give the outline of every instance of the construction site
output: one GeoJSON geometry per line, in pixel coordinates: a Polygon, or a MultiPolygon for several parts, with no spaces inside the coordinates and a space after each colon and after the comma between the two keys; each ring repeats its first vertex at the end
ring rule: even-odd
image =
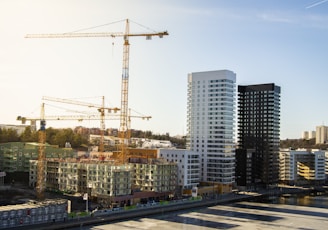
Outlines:
{"type": "Polygon", "coordinates": [[[122,37],[124,41],[123,46],[123,54],[121,92],[121,107],[105,107],[104,96],[101,104],[93,104],[81,101],[43,96],[40,113],[40,117],[32,117],[19,116],[18,118],[24,125],[26,121],[31,122],[31,126],[38,129],[38,143],[16,143],[17,147],[7,146],[1,147],[1,171],[12,172],[28,172],[28,185],[35,193],[36,199],[32,203],[6,206],[1,209],[0,228],[20,226],[25,224],[42,223],[58,220],[64,220],[71,209],[70,204],[67,200],[53,201],[46,199],[46,193],[51,192],[69,194],[84,198],[87,203],[91,201],[96,204],[98,208],[109,208],[122,207],[155,201],[169,199],[181,192],[177,188],[177,164],[167,161],[159,156],[157,149],[132,149],[127,147],[131,137],[130,131],[131,118],[151,119],[151,116],[131,116],[128,102],[129,76],[129,51],[130,47],[129,38],[134,37],[145,37],[148,41],[153,37],[163,38],[168,35],[168,31],[145,33],[131,33],[129,20],[125,19],[125,32],[85,33],[41,34],[27,34],[25,38],[76,38],[85,37],[89,38],[106,37],[122,37]],[[82,115],[60,116],[45,115],[45,101],[76,105],[96,109],[97,113],[86,118],[100,121],[100,137],[98,152],[88,156],[79,157],[69,148],[57,150],[46,143],[46,126],[47,120],[81,120],[87,117],[82,115]],[[119,120],[118,136],[115,142],[116,151],[104,152],[105,119],[115,119],[119,120]],[[56,211],[49,211],[54,207],[56,211]]]}

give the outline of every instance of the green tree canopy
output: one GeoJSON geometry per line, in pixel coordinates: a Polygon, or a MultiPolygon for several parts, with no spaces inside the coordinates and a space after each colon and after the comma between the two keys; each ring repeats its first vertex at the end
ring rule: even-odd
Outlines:
{"type": "Polygon", "coordinates": [[[25,142],[37,142],[38,140],[38,135],[37,131],[32,131],[30,126],[27,126],[24,131],[20,136],[20,141],[25,142]]]}
{"type": "Polygon", "coordinates": [[[18,135],[16,130],[12,129],[8,129],[2,128],[4,129],[0,129],[0,143],[12,142],[16,142],[20,141],[19,135],[18,135]]]}

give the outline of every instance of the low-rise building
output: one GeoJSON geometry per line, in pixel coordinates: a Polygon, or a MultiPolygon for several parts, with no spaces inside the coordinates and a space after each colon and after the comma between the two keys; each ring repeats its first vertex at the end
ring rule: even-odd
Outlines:
{"type": "Polygon", "coordinates": [[[190,190],[195,187],[200,183],[200,158],[199,154],[193,151],[182,149],[160,149],[158,154],[159,157],[167,160],[167,161],[176,163],[178,168],[177,181],[179,187],[183,190],[187,189],[190,190]]]}
{"type": "Polygon", "coordinates": [[[167,140],[159,140],[149,139],[145,139],[142,145],[142,148],[154,149],[155,148],[174,148],[173,143],[172,145],[171,141],[167,140]]]}
{"type": "Polygon", "coordinates": [[[70,201],[63,199],[54,199],[50,200],[46,200],[39,202],[32,202],[21,204],[14,205],[0,206],[0,229],[6,229],[15,227],[21,229],[29,225],[38,224],[52,223],[58,221],[62,222],[66,220],[70,211],[70,201]]]}
{"type": "Polygon", "coordinates": [[[141,191],[150,191],[160,193],[172,193],[169,195],[174,195],[176,190],[177,182],[177,164],[167,161],[163,159],[154,159],[134,158],[130,158],[129,163],[133,170],[133,183],[134,189],[141,191]]]}
{"type": "Polygon", "coordinates": [[[84,168],[86,172],[86,177],[88,194],[92,197],[114,197],[121,196],[130,195],[132,190],[132,167],[127,164],[121,165],[117,165],[113,162],[81,162],[80,168],[84,168]]]}
{"type": "MultiPolygon", "coordinates": [[[[38,153],[39,145],[38,143],[16,142],[11,142],[7,143],[0,143],[0,170],[4,171],[8,173],[19,172],[29,172],[30,167],[29,164],[30,160],[34,160],[38,159],[38,153]]],[[[75,156],[74,151],[70,148],[59,148],[49,145],[45,147],[46,158],[70,158],[75,156]]]]}
{"type": "MultiPolygon", "coordinates": [[[[105,135],[104,137],[103,135],[103,141],[104,145],[109,146],[114,146],[119,145],[120,141],[121,140],[117,137],[113,136],[109,136],[105,135]]],[[[91,134],[89,136],[89,142],[91,143],[95,143],[93,144],[99,145],[101,139],[101,135],[91,134]]]]}
{"type": "Polygon", "coordinates": [[[325,156],[325,152],[321,150],[313,150],[299,149],[295,150],[287,149],[281,149],[279,154],[280,164],[280,181],[287,184],[292,185],[312,185],[323,184],[325,180],[325,175],[326,171],[325,167],[326,161],[325,156]]]}

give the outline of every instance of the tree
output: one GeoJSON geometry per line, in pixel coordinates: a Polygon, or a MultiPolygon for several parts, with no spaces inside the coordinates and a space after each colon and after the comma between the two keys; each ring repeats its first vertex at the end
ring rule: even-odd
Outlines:
{"type": "Polygon", "coordinates": [[[50,144],[52,144],[56,143],[56,142],[55,138],[58,131],[58,129],[54,129],[51,127],[50,127],[46,129],[46,142],[50,144]]]}
{"type": "Polygon", "coordinates": [[[72,148],[77,148],[81,146],[82,145],[87,145],[89,144],[87,138],[84,137],[80,134],[75,133],[71,128],[61,129],[54,129],[50,127],[46,130],[47,134],[47,142],[52,145],[57,145],[60,147],[65,147],[66,142],[68,142],[71,144],[72,148]]]}
{"type": "Polygon", "coordinates": [[[300,148],[311,149],[327,149],[328,145],[326,144],[315,144],[315,138],[311,138],[313,139],[291,139],[281,140],[280,143],[280,148],[289,148],[296,149],[300,148]]]}
{"type": "Polygon", "coordinates": [[[24,131],[20,136],[20,141],[25,142],[37,142],[38,140],[38,133],[36,131],[32,131],[30,126],[27,126],[24,131]]]}
{"type": "Polygon", "coordinates": [[[7,129],[3,128],[5,129],[0,129],[1,130],[0,135],[0,141],[1,143],[12,142],[18,142],[19,140],[19,135],[18,135],[16,130],[12,129],[7,129]]]}

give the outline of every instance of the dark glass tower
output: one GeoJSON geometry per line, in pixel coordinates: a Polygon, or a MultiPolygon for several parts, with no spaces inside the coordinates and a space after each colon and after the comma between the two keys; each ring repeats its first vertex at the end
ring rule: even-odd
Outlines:
{"type": "Polygon", "coordinates": [[[278,183],[279,177],[279,158],[280,128],[280,87],[270,82],[270,84],[249,85],[245,86],[238,86],[238,147],[236,151],[236,181],[238,186],[244,186],[248,187],[257,186],[266,186],[278,183]]]}

